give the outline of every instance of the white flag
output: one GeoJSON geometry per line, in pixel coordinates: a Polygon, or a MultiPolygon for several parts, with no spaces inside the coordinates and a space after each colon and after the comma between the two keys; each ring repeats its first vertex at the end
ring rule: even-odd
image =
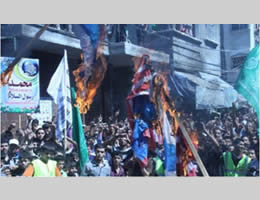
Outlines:
{"type": "Polygon", "coordinates": [[[64,129],[66,130],[70,130],[72,125],[72,113],[71,100],[70,83],[69,72],[67,56],[67,52],[68,51],[64,50],[64,56],[61,61],[57,69],[52,77],[48,87],[47,90],[48,94],[52,97],[55,103],[58,107],[57,114],[57,120],[56,135],[59,140],[61,140],[63,136],[62,132],[63,133],[64,129]]]}
{"type": "Polygon", "coordinates": [[[176,140],[174,136],[172,134],[172,129],[170,124],[166,113],[164,113],[163,124],[163,132],[164,140],[165,158],[164,162],[165,166],[165,176],[176,176],[176,140]]]}

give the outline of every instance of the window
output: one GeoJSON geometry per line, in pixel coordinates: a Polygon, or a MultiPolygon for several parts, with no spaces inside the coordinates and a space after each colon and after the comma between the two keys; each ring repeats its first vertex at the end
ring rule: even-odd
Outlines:
{"type": "Polygon", "coordinates": [[[242,67],[246,59],[246,55],[241,55],[243,56],[236,56],[232,57],[232,68],[235,69],[233,68],[238,68],[242,67]]]}
{"type": "Polygon", "coordinates": [[[232,31],[242,30],[243,29],[247,29],[248,28],[248,24],[232,24],[232,31]]]}
{"type": "Polygon", "coordinates": [[[217,32],[218,34],[217,29],[217,25],[215,24],[205,24],[206,34],[206,39],[211,40],[217,41],[217,32]]]}
{"type": "Polygon", "coordinates": [[[188,35],[193,36],[194,36],[194,25],[192,24],[176,24],[176,27],[175,25],[176,30],[180,31],[188,35]]]}

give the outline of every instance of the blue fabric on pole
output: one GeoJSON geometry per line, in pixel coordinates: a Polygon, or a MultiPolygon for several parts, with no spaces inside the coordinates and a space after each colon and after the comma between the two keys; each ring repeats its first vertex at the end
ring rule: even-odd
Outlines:
{"type": "Polygon", "coordinates": [[[135,155],[142,165],[142,166],[146,166],[147,165],[148,155],[148,138],[144,136],[145,131],[148,129],[149,129],[148,124],[144,121],[140,119],[136,119],[138,120],[135,120],[134,127],[133,136],[132,134],[133,140],[132,147],[135,155]]]}
{"type": "Polygon", "coordinates": [[[148,95],[142,95],[135,97],[133,101],[133,108],[134,114],[140,114],[140,116],[143,120],[147,121],[151,121],[155,119],[156,117],[156,110],[154,105],[150,100],[148,95]]]}
{"type": "Polygon", "coordinates": [[[99,26],[98,24],[81,24],[82,27],[89,36],[90,36],[91,42],[94,48],[97,48],[97,46],[99,39],[99,35],[100,31],[99,26]]]}

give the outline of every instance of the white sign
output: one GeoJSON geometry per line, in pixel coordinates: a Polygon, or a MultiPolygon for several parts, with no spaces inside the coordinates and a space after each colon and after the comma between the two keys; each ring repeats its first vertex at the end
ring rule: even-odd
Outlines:
{"type": "Polygon", "coordinates": [[[41,127],[44,123],[44,121],[51,121],[52,119],[52,100],[40,100],[40,112],[38,113],[33,113],[32,116],[33,119],[37,119],[39,120],[39,124],[41,127]]]}

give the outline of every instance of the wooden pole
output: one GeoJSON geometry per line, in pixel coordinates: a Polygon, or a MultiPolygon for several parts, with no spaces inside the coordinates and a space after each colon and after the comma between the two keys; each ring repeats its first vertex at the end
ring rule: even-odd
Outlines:
{"type": "MultiPolygon", "coordinates": [[[[24,48],[17,53],[17,55],[14,60],[8,67],[5,72],[7,73],[13,70],[14,66],[19,62],[22,57],[23,55],[24,57],[25,51],[26,53],[31,46],[32,46],[33,42],[41,36],[44,31],[48,28],[48,24],[47,24],[43,26],[35,35],[27,44],[24,48]]],[[[7,83],[3,83],[4,86],[7,83]]]]}
{"type": "Polygon", "coordinates": [[[196,161],[200,168],[203,175],[203,176],[207,177],[209,176],[205,167],[202,161],[201,160],[199,155],[193,144],[191,139],[190,139],[189,135],[184,126],[181,120],[177,115],[178,114],[175,114],[175,118],[177,121],[186,140],[196,160],[196,161]]]}
{"type": "MultiPolygon", "coordinates": [[[[174,116],[177,121],[184,136],[184,137],[188,144],[194,156],[196,161],[200,168],[203,175],[203,176],[207,177],[209,176],[205,167],[203,163],[200,158],[200,157],[189,136],[188,132],[187,132],[185,127],[182,122],[182,121],[175,112],[174,115],[174,116]]],[[[170,109],[175,110],[174,105],[172,102],[172,101],[169,96],[164,93],[165,99],[168,104],[170,108],[170,109]]],[[[160,105],[161,103],[161,102],[158,98],[157,101],[160,105]]]]}

